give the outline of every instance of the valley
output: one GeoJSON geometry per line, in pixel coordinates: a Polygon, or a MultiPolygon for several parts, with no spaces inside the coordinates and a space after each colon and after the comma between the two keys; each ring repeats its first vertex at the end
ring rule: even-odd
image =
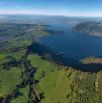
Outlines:
{"type": "MultiPolygon", "coordinates": [[[[101,103],[102,93],[101,91],[102,87],[102,61],[101,57],[102,47],[100,50],[101,44],[98,49],[95,47],[100,43],[101,43],[101,39],[92,38],[91,37],[82,36],[78,34],[75,34],[68,30],[68,32],[65,23],[68,18],[63,20],[62,18],[61,21],[61,25],[60,22],[60,18],[56,17],[59,21],[55,23],[56,19],[52,19],[51,17],[45,17],[53,21],[51,24],[51,22],[47,23],[45,23],[49,21],[39,19],[41,20],[38,22],[30,23],[26,22],[26,18],[22,24],[20,21],[16,21],[16,23],[9,21],[12,23],[4,23],[0,24],[0,40],[1,38],[0,45],[0,103],[101,103]],[[76,41],[83,41],[83,39],[87,37],[87,41],[91,38],[93,41],[96,40],[96,46],[91,50],[96,50],[95,52],[93,51],[86,53],[82,48],[86,50],[85,46],[80,45],[81,50],[83,50],[82,54],[77,51],[76,47],[80,42],[75,46],[72,45],[76,44],[76,41]],[[73,44],[69,41],[72,37],[73,38],[74,44],[73,44]],[[63,45],[65,45],[65,48],[63,48],[63,45]],[[68,48],[66,52],[66,47],[68,48]],[[64,23],[63,25],[62,20],[64,23]],[[80,56],[76,56],[79,55],[80,54],[80,56]],[[57,25],[55,24],[58,23],[57,25]],[[78,35],[77,37],[75,36],[78,35]],[[63,41],[61,40],[64,39],[63,41]]],[[[68,26],[68,28],[72,28],[72,24],[71,27],[68,26]]],[[[82,44],[87,42],[84,41],[82,44]]],[[[91,47],[90,43],[89,49],[91,47]]]]}

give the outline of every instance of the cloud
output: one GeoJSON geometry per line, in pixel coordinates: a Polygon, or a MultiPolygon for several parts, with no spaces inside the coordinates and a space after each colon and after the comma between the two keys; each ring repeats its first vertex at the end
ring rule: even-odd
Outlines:
{"type": "Polygon", "coordinates": [[[22,9],[21,11],[20,9],[18,10],[9,9],[9,10],[4,9],[0,9],[0,14],[32,14],[45,15],[67,15],[67,13],[59,10],[60,11],[52,10],[48,10],[38,9],[26,10],[28,9],[24,10],[22,9]]]}
{"type": "Polygon", "coordinates": [[[69,15],[73,16],[86,17],[102,17],[102,12],[70,12],[69,15]]]}
{"type": "Polygon", "coordinates": [[[12,9],[7,9],[9,10],[5,9],[0,9],[0,14],[29,14],[42,15],[53,15],[51,16],[55,15],[59,15],[70,16],[74,16],[87,17],[102,17],[102,13],[100,12],[75,12],[63,10],[51,10],[37,9],[30,9],[32,10],[26,9],[16,9],[18,10],[12,9]]]}

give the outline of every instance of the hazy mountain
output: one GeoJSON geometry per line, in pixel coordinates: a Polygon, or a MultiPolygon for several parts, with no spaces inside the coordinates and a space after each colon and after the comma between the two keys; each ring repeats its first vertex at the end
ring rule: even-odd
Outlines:
{"type": "Polygon", "coordinates": [[[82,23],[81,23],[77,25],[72,28],[73,30],[74,31],[79,33],[86,34],[94,36],[102,36],[102,22],[84,22],[82,23]]]}

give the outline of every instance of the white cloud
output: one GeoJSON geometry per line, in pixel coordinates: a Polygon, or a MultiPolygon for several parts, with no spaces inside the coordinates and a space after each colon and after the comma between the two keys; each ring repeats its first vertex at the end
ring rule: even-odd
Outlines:
{"type": "Polygon", "coordinates": [[[0,14],[32,14],[45,15],[67,15],[67,13],[62,11],[50,10],[45,10],[41,9],[43,10],[39,9],[25,10],[15,10],[11,9],[13,10],[9,9],[9,10],[4,9],[0,9],[0,14]]]}
{"type": "Polygon", "coordinates": [[[73,13],[68,14],[74,16],[89,17],[102,17],[102,12],[75,12],[73,13]]]}
{"type": "Polygon", "coordinates": [[[22,10],[24,9],[20,10],[21,9],[17,10],[10,9],[8,10],[4,9],[0,9],[0,14],[31,14],[44,15],[59,15],[72,16],[78,16],[91,17],[102,17],[102,13],[100,12],[90,12],[92,13],[88,12],[74,12],[70,11],[58,10],[50,10],[38,9],[26,10],[28,9],[22,10]]]}

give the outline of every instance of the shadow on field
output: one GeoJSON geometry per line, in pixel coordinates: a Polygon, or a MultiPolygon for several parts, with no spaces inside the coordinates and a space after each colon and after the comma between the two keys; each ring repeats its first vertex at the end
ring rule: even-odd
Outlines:
{"type": "Polygon", "coordinates": [[[79,70],[85,72],[91,72],[92,73],[100,71],[102,68],[102,64],[83,64],[77,60],[70,58],[63,54],[54,52],[52,49],[45,46],[39,43],[35,42],[33,42],[28,48],[28,53],[36,53],[41,56],[42,56],[43,59],[47,59],[48,60],[53,61],[57,64],[61,64],[67,66],[72,66],[70,67],[77,69],[75,70],[79,70]]]}

